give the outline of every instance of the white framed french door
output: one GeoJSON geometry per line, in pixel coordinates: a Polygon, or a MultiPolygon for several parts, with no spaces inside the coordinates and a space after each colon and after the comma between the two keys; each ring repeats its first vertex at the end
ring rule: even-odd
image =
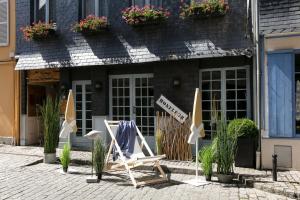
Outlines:
{"type": "Polygon", "coordinates": [[[88,132],[92,130],[92,94],[91,81],[89,80],[86,80],[82,81],[73,81],[72,85],[74,97],[75,97],[76,120],[76,121],[78,129],[76,135],[77,137],[81,137],[88,133],[88,132]]]}
{"type": "Polygon", "coordinates": [[[113,75],[109,76],[109,99],[110,105],[109,107],[110,119],[115,120],[134,120],[144,136],[153,137],[155,130],[154,96],[153,79],[153,74],[127,74],[125,75],[113,75]]]}
{"type": "Polygon", "coordinates": [[[207,139],[210,139],[212,133],[214,132],[213,127],[211,127],[211,123],[213,119],[213,111],[216,110],[219,114],[223,113],[226,120],[231,120],[236,118],[240,118],[251,117],[250,79],[249,72],[249,66],[244,66],[240,67],[220,68],[202,69],[199,74],[200,78],[200,87],[202,91],[203,122],[207,137],[207,139]]]}

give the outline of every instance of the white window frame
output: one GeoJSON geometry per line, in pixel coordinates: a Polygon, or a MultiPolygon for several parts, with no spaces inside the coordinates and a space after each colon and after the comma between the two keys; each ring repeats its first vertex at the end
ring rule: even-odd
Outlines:
{"type": "MultiPolygon", "coordinates": [[[[94,0],[95,6],[95,16],[100,17],[101,17],[100,14],[100,10],[99,6],[100,4],[100,0],[94,0]]],[[[86,18],[87,17],[85,13],[85,6],[86,0],[81,0],[81,3],[82,7],[81,5],[82,9],[81,7],[82,18],[86,18]]],[[[105,7],[104,10],[104,14],[106,17],[107,13],[107,0],[104,0],[105,7]]]]}
{"type": "MultiPolygon", "coordinates": [[[[109,78],[109,118],[112,119],[113,119],[112,101],[113,101],[112,89],[112,80],[115,79],[129,78],[129,84],[130,92],[129,96],[130,100],[129,99],[130,109],[130,115],[129,113],[130,120],[136,120],[136,114],[134,111],[135,106],[136,108],[135,101],[136,96],[135,91],[135,79],[138,78],[152,78],[155,76],[151,73],[147,73],[145,74],[134,74],[110,75],[109,78]]],[[[154,112],[154,135],[152,136],[149,135],[142,132],[142,134],[146,137],[154,137],[155,134],[156,125],[156,121],[155,119],[156,117],[154,112]]],[[[152,116],[147,116],[150,117],[152,116]]]]}
{"type": "Polygon", "coordinates": [[[8,46],[9,44],[9,28],[10,30],[9,21],[10,20],[9,17],[10,12],[9,7],[9,1],[7,0],[0,0],[0,3],[5,3],[6,1],[7,9],[6,7],[7,11],[7,17],[6,15],[7,19],[6,22],[0,22],[1,25],[6,24],[7,26],[7,34],[6,43],[0,43],[0,46],[8,46]]]}
{"type": "MultiPolygon", "coordinates": [[[[153,0],[144,0],[145,3],[143,4],[147,5],[151,5],[151,1],[155,1],[153,0]]],[[[135,5],[136,4],[135,1],[137,0],[131,0],[131,5],[135,5]]],[[[158,7],[162,7],[162,0],[156,0],[159,1],[159,5],[161,5],[158,7]]]]}
{"type": "Polygon", "coordinates": [[[249,66],[241,66],[237,67],[232,67],[214,68],[208,68],[199,70],[199,88],[202,88],[202,72],[209,71],[220,71],[221,73],[221,106],[220,110],[225,114],[224,118],[228,117],[226,115],[227,110],[226,101],[226,70],[232,70],[245,69],[246,71],[246,85],[247,95],[246,99],[247,105],[247,117],[250,118],[251,116],[251,102],[250,93],[251,95],[250,88],[250,77],[249,66]]]}
{"type": "MultiPolygon", "coordinates": [[[[81,113],[82,111],[82,116],[81,120],[82,124],[81,128],[82,132],[82,136],[78,136],[76,137],[81,137],[87,134],[86,129],[86,89],[85,89],[83,90],[82,91],[82,108],[81,113]]],[[[91,81],[89,80],[84,80],[80,81],[73,81],[72,84],[72,89],[74,92],[74,96],[75,106],[76,108],[76,85],[86,86],[87,85],[91,85],[91,81]]],[[[75,112],[77,112],[77,110],[75,107],[75,112]]],[[[93,123],[93,118],[91,118],[92,122],[93,123]]],[[[93,124],[92,125],[93,128],[93,124]]]]}
{"type": "MultiPolygon", "coordinates": [[[[45,22],[48,23],[50,22],[50,0],[46,0],[46,4],[45,17],[45,22]]],[[[39,0],[34,0],[34,22],[37,22],[38,21],[37,16],[36,9],[37,11],[36,7],[37,9],[37,1],[39,0]]]]}

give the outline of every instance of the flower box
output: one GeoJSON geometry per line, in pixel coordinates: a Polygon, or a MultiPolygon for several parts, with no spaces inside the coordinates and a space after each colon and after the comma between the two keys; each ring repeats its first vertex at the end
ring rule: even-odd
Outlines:
{"type": "Polygon", "coordinates": [[[56,36],[56,31],[55,24],[53,23],[47,23],[39,21],[38,23],[34,23],[30,26],[28,26],[21,28],[22,33],[23,31],[23,36],[25,40],[29,41],[33,40],[40,41],[48,39],[52,37],[56,36]]]}
{"type": "Polygon", "coordinates": [[[77,32],[87,35],[93,35],[101,33],[104,31],[108,30],[108,26],[107,17],[101,16],[103,17],[98,17],[91,15],[90,15],[86,18],[79,21],[81,22],[76,23],[73,28],[74,31],[77,32]]]}
{"type": "Polygon", "coordinates": [[[137,6],[132,6],[122,11],[122,17],[127,24],[134,26],[138,26],[152,24],[158,24],[166,21],[170,14],[167,10],[160,8],[156,8],[148,6],[141,7],[141,8],[137,6]]]}
{"type": "Polygon", "coordinates": [[[198,2],[192,1],[190,5],[186,4],[181,7],[180,17],[184,19],[187,18],[193,18],[198,19],[207,18],[220,17],[225,16],[229,9],[228,5],[224,3],[224,0],[206,0],[203,2],[198,2]]]}

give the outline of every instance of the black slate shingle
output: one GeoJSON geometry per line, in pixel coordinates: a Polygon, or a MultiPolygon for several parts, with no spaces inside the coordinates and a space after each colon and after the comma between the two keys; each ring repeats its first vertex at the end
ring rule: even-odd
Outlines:
{"type": "Polygon", "coordinates": [[[260,3],[260,29],[262,34],[287,33],[290,32],[299,32],[300,26],[300,0],[261,0],[260,3]]]}

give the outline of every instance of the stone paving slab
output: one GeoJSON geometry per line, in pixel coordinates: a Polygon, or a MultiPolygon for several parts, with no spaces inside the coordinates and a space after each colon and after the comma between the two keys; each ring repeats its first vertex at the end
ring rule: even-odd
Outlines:
{"type": "MultiPolygon", "coordinates": [[[[234,168],[235,173],[239,174],[239,178],[247,184],[247,185],[266,192],[277,194],[292,198],[296,198],[300,199],[300,171],[283,171],[278,173],[278,182],[273,182],[272,179],[271,171],[261,171],[253,169],[245,168],[234,168]]],[[[18,147],[7,145],[0,145],[0,157],[5,154],[10,155],[14,158],[14,156],[23,155],[26,157],[25,161],[16,161],[15,166],[27,165],[35,162],[43,157],[43,148],[39,147],[18,147]]],[[[173,173],[171,174],[191,175],[195,174],[195,163],[188,161],[185,162],[181,161],[176,161],[162,160],[161,163],[167,171],[173,173]]],[[[86,164],[90,163],[91,153],[89,152],[76,151],[72,151],[72,159],[79,161],[86,164]]],[[[5,160],[0,161],[0,168],[2,163],[10,163],[10,158],[5,160]]],[[[144,168],[145,169],[151,169],[152,165],[144,168]]],[[[57,155],[59,155],[61,150],[58,149],[57,155]]],[[[13,164],[8,164],[9,167],[13,164]]],[[[200,173],[201,175],[201,169],[199,169],[200,173]]]]}
{"type": "MultiPolygon", "coordinates": [[[[15,146],[0,144],[0,153],[10,154],[15,155],[23,155],[37,157],[43,158],[43,147],[29,146],[15,146]]],[[[83,163],[89,163],[91,159],[91,154],[90,152],[82,151],[71,151],[71,156],[73,161],[79,161],[83,163]]],[[[61,155],[62,149],[57,148],[57,156],[61,155]]]]}
{"type": "MultiPolygon", "coordinates": [[[[52,165],[42,163],[24,167],[14,166],[7,172],[3,173],[0,167],[0,200],[9,199],[27,200],[34,199],[47,199],[51,200],[70,199],[117,199],[134,199],[132,200],[151,199],[167,200],[176,199],[184,200],[197,199],[225,200],[242,199],[266,199],[277,200],[290,199],[285,197],[265,192],[251,188],[245,188],[235,184],[225,185],[213,182],[209,185],[202,187],[195,187],[183,183],[184,180],[194,178],[194,176],[183,174],[171,174],[170,182],[157,185],[148,186],[136,189],[132,186],[130,181],[126,174],[121,172],[115,173],[105,173],[100,183],[92,184],[87,184],[85,179],[89,174],[90,168],[86,166],[72,166],[72,169],[76,171],[76,174],[64,174],[60,173],[61,167],[56,164],[52,165]]],[[[1,154],[2,158],[8,160],[12,163],[22,160],[27,163],[26,159],[32,158],[32,156],[26,156],[18,155],[11,157],[11,154],[1,154]]],[[[6,164],[2,161],[1,165],[6,164]]]]}

